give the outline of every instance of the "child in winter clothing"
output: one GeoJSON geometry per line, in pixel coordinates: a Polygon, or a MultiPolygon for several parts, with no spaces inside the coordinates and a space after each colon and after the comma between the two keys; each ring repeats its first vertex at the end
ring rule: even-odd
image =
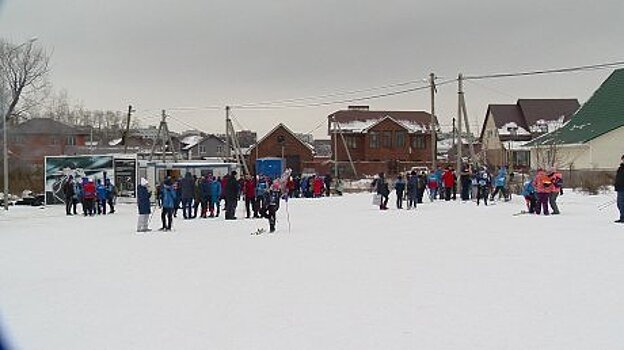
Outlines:
{"type": "Polygon", "coordinates": [[[501,167],[494,181],[495,187],[495,191],[491,194],[490,201],[494,201],[495,196],[500,192],[501,192],[506,201],[507,199],[507,192],[505,187],[506,185],[507,172],[505,168],[506,167],[501,167]]]}
{"type": "Polygon", "coordinates": [[[269,222],[270,232],[275,232],[276,214],[279,209],[281,194],[279,179],[274,181],[270,189],[263,194],[264,198],[263,202],[264,205],[260,211],[261,216],[268,219],[269,222]]]}
{"type": "Polygon", "coordinates": [[[162,207],[161,218],[162,224],[161,231],[170,231],[172,228],[172,220],[174,209],[174,207],[177,203],[176,198],[176,192],[170,179],[168,178],[161,187],[161,192],[160,192],[162,203],[162,207]]]}
{"type": "Polygon", "coordinates": [[[534,180],[530,179],[524,183],[523,190],[522,194],[525,199],[525,200],[527,207],[528,213],[532,213],[531,214],[535,213],[536,201],[536,196],[535,189],[533,185],[533,181],[534,180]]]}
{"type": "Polygon", "coordinates": [[[478,188],[477,195],[477,205],[479,205],[482,198],[484,203],[487,207],[487,203],[489,188],[491,184],[491,176],[488,171],[486,167],[484,166],[477,176],[477,184],[478,188]]]}
{"type": "Polygon", "coordinates": [[[555,171],[551,169],[548,175],[552,183],[552,187],[549,196],[549,203],[552,210],[552,214],[557,216],[560,212],[557,203],[557,199],[560,194],[564,194],[563,193],[562,185],[563,187],[563,181],[561,173],[555,171]]]}

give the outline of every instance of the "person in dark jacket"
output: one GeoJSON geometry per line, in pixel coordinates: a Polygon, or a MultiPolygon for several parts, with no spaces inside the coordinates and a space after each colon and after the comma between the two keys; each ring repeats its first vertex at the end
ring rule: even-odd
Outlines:
{"type": "Polygon", "coordinates": [[[389,198],[389,189],[388,184],[384,176],[384,172],[380,173],[379,172],[379,176],[376,180],[376,193],[380,195],[381,195],[380,210],[386,210],[388,209],[387,205],[389,198]]]}
{"type": "Polygon", "coordinates": [[[72,215],[71,210],[73,204],[75,192],[74,184],[72,175],[69,175],[64,185],[63,186],[64,197],[66,210],[66,214],[67,216],[71,216],[72,215]]]}
{"type": "Polygon", "coordinates": [[[116,200],[117,194],[117,190],[114,184],[113,184],[109,178],[106,178],[105,182],[106,192],[106,202],[108,205],[110,209],[109,213],[111,214],[115,213],[115,207],[114,207],[116,200]]]}
{"type": "Polygon", "coordinates": [[[621,158],[621,163],[619,169],[617,170],[615,182],[615,190],[617,193],[617,206],[619,210],[620,214],[620,219],[615,221],[618,223],[624,223],[624,154],[621,158]]]}
{"type": "Polygon", "coordinates": [[[276,218],[276,214],[279,208],[281,193],[279,180],[275,179],[269,190],[265,191],[264,195],[263,206],[260,211],[261,216],[269,220],[270,232],[275,232],[276,218]]]}
{"type": "Polygon", "coordinates": [[[415,210],[418,200],[418,177],[416,171],[412,171],[408,177],[407,182],[407,210],[412,209],[412,206],[415,210]]]}
{"type": "Polygon", "coordinates": [[[145,178],[141,178],[140,184],[137,188],[137,197],[138,215],[137,232],[141,233],[151,231],[148,226],[149,224],[149,217],[151,213],[151,207],[150,200],[151,194],[148,188],[148,182],[145,178]]]}
{"type": "Polygon", "coordinates": [[[403,202],[404,196],[404,192],[406,187],[406,183],[402,176],[400,175],[399,174],[395,182],[395,190],[397,199],[396,200],[396,204],[398,209],[402,209],[403,202]]]}
{"type": "Polygon", "coordinates": [[[200,194],[201,210],[201,218],[207,218],[208,204],[211,198],[211,187],[210,189],[211,184],[209,176],[205,176],[204,178],[200,178],[199,190],[200,194]]]}
{"type": "Polygon", "coordinates": [[[183,219],[190,219],[192,216],[192,203],[194,195],[194,180],[190,172],[186,172],[185,177],[180,180],[180,192],[183,214],[183,219]]]}
{"type": "Polygon", "coordinates": [[[332,178],[330,174],[328,174],[323,178],[326,192],[326,196],[328,197],[330,196],[331,188],[332,178]]]}
{"type": "Polygon", "coordinates": [[[239,183],[236,177],[237,175],[237,171],[232,171],[229,177],[228,176],[225,188],[225,204],[226,208],[225,219],[228,220],[235,220],[236,218],[235,214],[240,191],[239,187],[239,183]]]}
{"type": "Polygon", "coordinates": [[[471,170],[469,165],[464,163],[461,168],[460,174],[461,192],[461,200],[463,201],[467,201],[470,199],[471,181],[471,170]]]}

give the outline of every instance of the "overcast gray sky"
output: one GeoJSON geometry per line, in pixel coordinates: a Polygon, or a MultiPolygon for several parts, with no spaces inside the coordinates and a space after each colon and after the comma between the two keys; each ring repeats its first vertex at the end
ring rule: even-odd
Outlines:
{"type": "MultiPolygon", "coordinates": [[[[444,78],[455,78],[457,73],[478,74],[563,67],[624,60],[624,0],[584,1],[554,0],[487,1],[343,0],[339,1],[317,0],[240,1],[224,0],[0,0],[0,36],[17,43],[37,35],[41,44],[53,51],[53,82],[55,89],[66,89],[70,96],[91,109],[125,110],[130,103],[137,107],[140,121],[156,123],[161,108],[214,106],[320,95],[426,78],[431,71],[444,78]]],[[[513,103],[518,98],[578,97],[583,103],[609,74],[610,69],[562,75],[484,81],[466,84],[466,99],[472,123],[482,122],[488,103],[513,103]]],[[[257,130],[261,135],[281,121],[299,133],[311,130],[333,111],[347,107],[347,103],[314,108],[266,110],[233,110],[243,127],[257,130]]],[[[430,110],[428,91],[422,91],[357,104],[369,104],[372,109],[430,110]]],[[[174,117],[207,132],[224,132],[223,110],[170,111],[174,117]]],[[[437,114],[445,127],[456,113],[456,84],[439,88],[437,114]]],[[[186,125],[172,119],[171,126],[174,130],[189,129],[186,125]]],[[[326,127],[320,127],[314,135],[326,138],[326,127]]]]}

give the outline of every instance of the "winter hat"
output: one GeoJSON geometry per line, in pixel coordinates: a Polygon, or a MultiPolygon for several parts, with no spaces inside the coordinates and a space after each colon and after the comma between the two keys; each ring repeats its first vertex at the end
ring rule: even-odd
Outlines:
{"type": "Polygon", "coordinates": [[[144,178],[141,178],[140,181],[141,186],[147,187],[146,186],[148,185],[148,181],[144,178]]]}

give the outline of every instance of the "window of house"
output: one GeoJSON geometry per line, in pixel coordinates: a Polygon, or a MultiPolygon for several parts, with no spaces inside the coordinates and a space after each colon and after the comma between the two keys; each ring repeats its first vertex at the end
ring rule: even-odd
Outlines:
{"type": "Polygon", "coordinates": [[[395,143],[397,148],[404,148],[405,144],[406,133],[403,131],[397,131],[395,137],[396,135],[396,143],[395,143]]]}
{"type": "Polygon", "coordinates": [[[25,143],[25,139],[24,136],[18,135],[13,137],[13,142],[16,144],[23,144],[25,143]]]}
{"type": "Polygon", "coordinates": [[[55,145],[59,144],[59,141],[57,137],[55,136],[51,136],[50,139],[50,143],[51,145],[55,145]]]}
{"type": "Polygon", "coordinates": [[[380,136],[378,132],[370,132],[369,135],[369,147],[372,148],[379,148],[380,146],[380,136]]]}
{"type": "Polygon", "coordinates": [[[518,166],[529,166],[530,152],[528,151],[517,151],[515,152],[514,153],[514,164],[518,166]]]}
{"type": "Polygon", "coordinates": [[[414,139],[413,140],[413,148],[418,149],[424,149],[426,148],[425,139],[424,135],[415,135],[414,139]]]}
{"type": "Polygon", "coordinates": [[[71,146],[75,146],[76,144],[76,137],[74,136],[67,136],[66,141],[66,145],[71,146]]]}
{"type": "Polygon", "coordinates": [[[357,138],[354,136],[348,136],[344,138],[346,139],[345,140],[348,148],[352,149],[356,149],[357,147],[357,138]]]}
{"type": "Polygon", "coordinates": [[[392,148],[392,132],[390,131],[384,131],[382,135],[383,139],[382,141],[383,143],[383,147],[386,148],[392,148]]]}
{"type": "Polygon", "coordinates": [[[200,145],[199,147],[199,151],[201,154],[205,154],[206,152],[206,146],[204,145],[200,145]]]}
{"type": "Polygon", "coordinates": [[[224,147],[222,146],[217,146],[216,148],[217,154],[222,155],[224,154],[224,147]]]}

